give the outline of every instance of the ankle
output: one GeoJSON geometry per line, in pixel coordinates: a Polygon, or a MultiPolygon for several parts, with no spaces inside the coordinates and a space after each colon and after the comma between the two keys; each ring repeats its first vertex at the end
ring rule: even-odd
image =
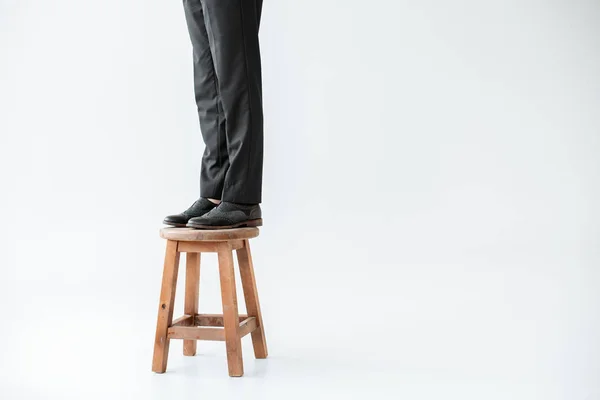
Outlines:
{"type": "Polygon", "coordinates": [[[221,203],[221,200],[217,199],[207,198],[211,203],[212,201],[212,203],[217,205],[221,203]]]}

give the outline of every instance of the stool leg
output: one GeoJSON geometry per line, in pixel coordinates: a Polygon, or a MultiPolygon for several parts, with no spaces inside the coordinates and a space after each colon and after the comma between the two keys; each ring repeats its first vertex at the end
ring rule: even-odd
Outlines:
{"type": "Polygon", "coordinates": [[[249,317],[255,317],[257,322],[257,329],[251,333],[255,357],[259,359],[267,358],[268,354],[266,341],[260,306],[253,265],[249,243],[249,239],[244,240],[244,247],[236,251],[237,255],[246,306],[247,312],[249,317]]]}
{"type": "Polygon", "coordinates": [[[177,250],[177,241],[168,240],[166,250],[163,273],[162,284],[158,314],[157,323],[152,370],[157,373],[165,373],[167,364],[170,340],[167,335],[168,329],[172,322],[175,295],[179,262],[179,253],[177,250]]]}
{"type": "Polygon", "coordinates": [[[218,252],[221,290],[223,309],[223,315],[225,334],[229,376],[243,376],[243,368],[241,339],[239,335],[239,315],[238,311],[235,280],[233,258],[231,246],[228,242],[219,243],[218,252]]]}
{"type": "MultiPolygon", "coordinates": [[[[186,253],[186,278],[185,291],[184,314],[193,316],[193,318],[198,314],[199,290],[200,268],[200,253],[186,253]]],[[[184,340],[183,347],[183,352],[185,356],[193,356],[196,354],[197,342],[196,340],[184,340]]],[[[194,318],[191,325],[194,326],[194,318]]]]}

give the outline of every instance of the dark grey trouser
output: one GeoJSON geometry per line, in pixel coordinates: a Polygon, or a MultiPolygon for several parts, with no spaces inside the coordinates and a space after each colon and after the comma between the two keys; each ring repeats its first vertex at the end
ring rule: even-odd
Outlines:
{"type": "Polygon", "coordinates": [[[230,202],[256,204],[261,202],[263,162],[263,122],[261,64],[258,35],[263,0],[183,0],[186,19],[193,49],[195,95],[203,139],[206,146],[202,160],[200,182],[201,196],[230,202]]]}

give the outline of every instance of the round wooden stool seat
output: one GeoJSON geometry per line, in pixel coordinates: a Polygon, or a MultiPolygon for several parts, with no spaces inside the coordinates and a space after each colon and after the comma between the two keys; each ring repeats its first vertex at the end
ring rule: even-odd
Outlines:
{"type": "Polygon", "coordinates": [[[188,228],[179,228],[172,227],[168,228],[164,228],[160,230],[160,237],[165,239],[177,241],[217,241],[240,240],[255,238],[259,235],[259,229],[255,227],[249,227],[229,229],[211,230],[207,230],[188,228]]]}

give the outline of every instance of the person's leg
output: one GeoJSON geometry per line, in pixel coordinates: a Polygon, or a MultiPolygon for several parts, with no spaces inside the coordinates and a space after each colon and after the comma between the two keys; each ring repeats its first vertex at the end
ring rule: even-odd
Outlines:
{"type": "Polygon", "coordinates": [[[227,142],[225,132],[225,119],[219,99],[217,79],[207,33],[201,0],[183,0],[184,10],[193,49],[194,89],[201,129],[205,146],[201,167],[200,186],[201,198],[197,200],[186,210],[181,213],[167,216],[163,222],[168,225],[182,227],[186,225],[190,219],[204,215],[215,208],[222,196],[226,173],[229,166],[227,151],[227,142]]]}
{"type": "Polygon", "coordinates": [[[257,204],[261,202],[263,162],[263,126],[261,68],[258,33],[262,0],[202,0],[205,20],[217,78],[219,97],[226,122],[227,149],[229,157],[229,167],[225,175],[222,200],[226,202],[248,204],[257,204]]]}
{"type": "Polygon", "coordinates": [[[212,199],[221,199],[227,171],[229,167],[225,129],[226,123],[219,96],[217,78],[205,23],[206,20],[201,0],[183,0],[185,15],[193,50],[194,89],[200,124],[205,147],[201,163],[200,190],[201,197],[212,199]]]}

